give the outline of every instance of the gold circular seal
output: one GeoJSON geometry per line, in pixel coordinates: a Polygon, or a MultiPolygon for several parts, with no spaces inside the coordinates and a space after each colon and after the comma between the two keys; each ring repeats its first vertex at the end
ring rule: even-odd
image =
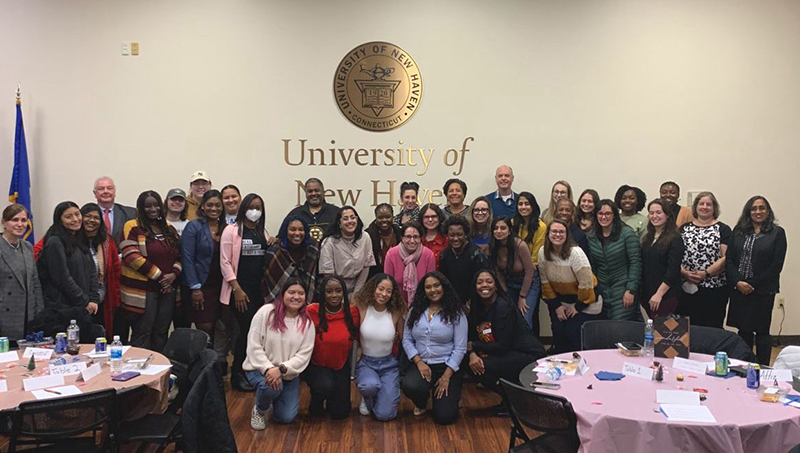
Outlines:
{"type": "Polygon", "coordinates": [[[423,90],[423,84],[420,71],[414,59],[400,47],[386,42],[369,42],[353,48],[341,61],[334,76],[334,97],[341,112],[348,120],[358,127],[372,131],[388,131],[400,126],[410,119],[418,109],[423,90]]]}

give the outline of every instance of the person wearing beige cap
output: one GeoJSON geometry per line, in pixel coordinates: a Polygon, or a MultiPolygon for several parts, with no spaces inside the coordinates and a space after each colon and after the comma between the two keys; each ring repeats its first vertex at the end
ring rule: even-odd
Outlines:
{"type": "Polygon", "coordinates": [[[188,206],[186,219],[190,221],[197,219],[197,214],[196,213],[205,192],[212,188],[212,182],[206,171],[202,170],[198,170],[193,173],[190,179],[190,192],[186,200],[188,206]]]}

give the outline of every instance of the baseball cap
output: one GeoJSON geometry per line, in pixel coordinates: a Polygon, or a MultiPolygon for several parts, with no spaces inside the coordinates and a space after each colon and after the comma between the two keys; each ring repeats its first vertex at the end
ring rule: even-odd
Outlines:
{"type": "Polygon", "coordinates": [[[198,170],[193,173],[190,179],[190,183],[194,182],[198,180],[204,180],[209,182],[211,181],[206,171],[200,170],[198,170]]]}
{"type": "Polygon", "coordinates": [[[184,199],[186,199],[186,195],[185,191],[179,188],[174,188],[168,191],[166,199],[171,199],[175,197],[180,197],[184,199]]]}

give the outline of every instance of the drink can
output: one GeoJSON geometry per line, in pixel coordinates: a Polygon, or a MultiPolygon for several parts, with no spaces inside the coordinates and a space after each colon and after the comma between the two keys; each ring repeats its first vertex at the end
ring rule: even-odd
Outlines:
{"type": "Polygon", "coordinates": [[[106,352],[107,348],[107,342],[106,338],[102,337],[97,337],[95,343],[95,353],[99,353],[106,352]]]}
{"type": "Polygon", "coordinates": [[[51,361],[50,364],[55,366],[66,365],[67,363],[66,358],[62,357],[60,357],[51,361]]]}
{"type": "Polygon", "coordinates": [[[67,333],[61,332],[56,334],[54,352],[57,354],[62,354],[66,353],[68,342],[67,333]]]}
{"type": "Polygon", "coordinates": [[[0,353],[10,352],[9,351],[10,345],[8,337],[0,337],[0,353]]]}
{"type": "Polygon", "coordinates": [[[718,376],[727,376],[728,372],[729,372],[728,367],[728,357],[727,353],[723,352],[717,352],[715,355],[715,374],[718,376]]]}
{"type": "Polygon", "coordinates": [[[760,370],[758,365],[749,365],[747,370],[746,383],[747,387],[751,389],[758,389],[760,385],[760,370]]]}

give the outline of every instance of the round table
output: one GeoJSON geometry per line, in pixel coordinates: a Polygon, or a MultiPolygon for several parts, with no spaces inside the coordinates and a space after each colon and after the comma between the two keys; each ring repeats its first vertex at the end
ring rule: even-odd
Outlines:
{"type": "MultiPolygon", "coordinates": [[[[739,453],[762,452],[784,452],[800,443],[800,409],[777,403],[768,403],[759,401],[756,391],[746,387],[746,380],[736,376],[726,379],[675,369],[672,359],[636,357],[627,357],[615,350],[580,351],[590,368],[586,375],[564,376],[558,382],[562,387],[558,390],[535,389],[535,391],[562,396],[571,402],[577,416],[577,427],[582,452],[734,452],[739,453]],[[708,408],[718,423],[704,423],[668,421],[656,401],[656,390],[692,390],[696,388],[707,389],[707,400],[700,403],[708,408]],[[660,383],[626,375],[621,381],[601,381],[593,374],[600,371],[621,373],[624,361],[648,367],[654,359],[664,365],[664,380],[660,383]],[[677,381],[677,374],[684,374],[684,382],[677,381]]],[[[534,370],[535,362],[523,368],[519,379],[527,389],[536,378],[534,370]]],[[[713,356],[692,353],[688,359],[703,362],[713,362],[713,356]]],[[[560,358],[572,358],[569,353],[553,357],[560,358]]]]}
{"type": "MultiPolygon", "coordinates": [[[[168,401],[169,375],[169,368],[152,375],[143,374],[124,382],[112,381],[107,357],[104,359],[94,359],[101,364],[101,373],[86,382],[78,382],[79,375],[64,376],[64,385],[76,385],[83,394],[110,388],[119,390],[143,385],[150,389],[143,398],[124,415],[126,419],[138,418],[148,413],[163,413],[166,409],[168,401]]],[[[21,403],[37,399],[30,391],[24,391],[23,384],[23,379],[45,376],[49,374],[50,361],[58,357],[54,353],[50,360],[36,361],[36,369],[30,372],[26,369],[30,359],[22,358],[24,350],[18,351],[19,361],[0,363],[0,380],[6,380],[8,391],[0,394],[0,411],[13,410],[21,403]]],[[[130,359],[145,358],[152,354],[151,365],[169,365],[170,361],[163,355],[144,349],[132,347],[124,353],[123,361],[130,359]]],[[[93,360],[84,354],[93,350],[95,345],[81,345],[80,360],[90,366],[93,360]]],[[[64,353],[63,357],[67,359],[67,363],[71,363],[73,356],[64,353]]]]}

